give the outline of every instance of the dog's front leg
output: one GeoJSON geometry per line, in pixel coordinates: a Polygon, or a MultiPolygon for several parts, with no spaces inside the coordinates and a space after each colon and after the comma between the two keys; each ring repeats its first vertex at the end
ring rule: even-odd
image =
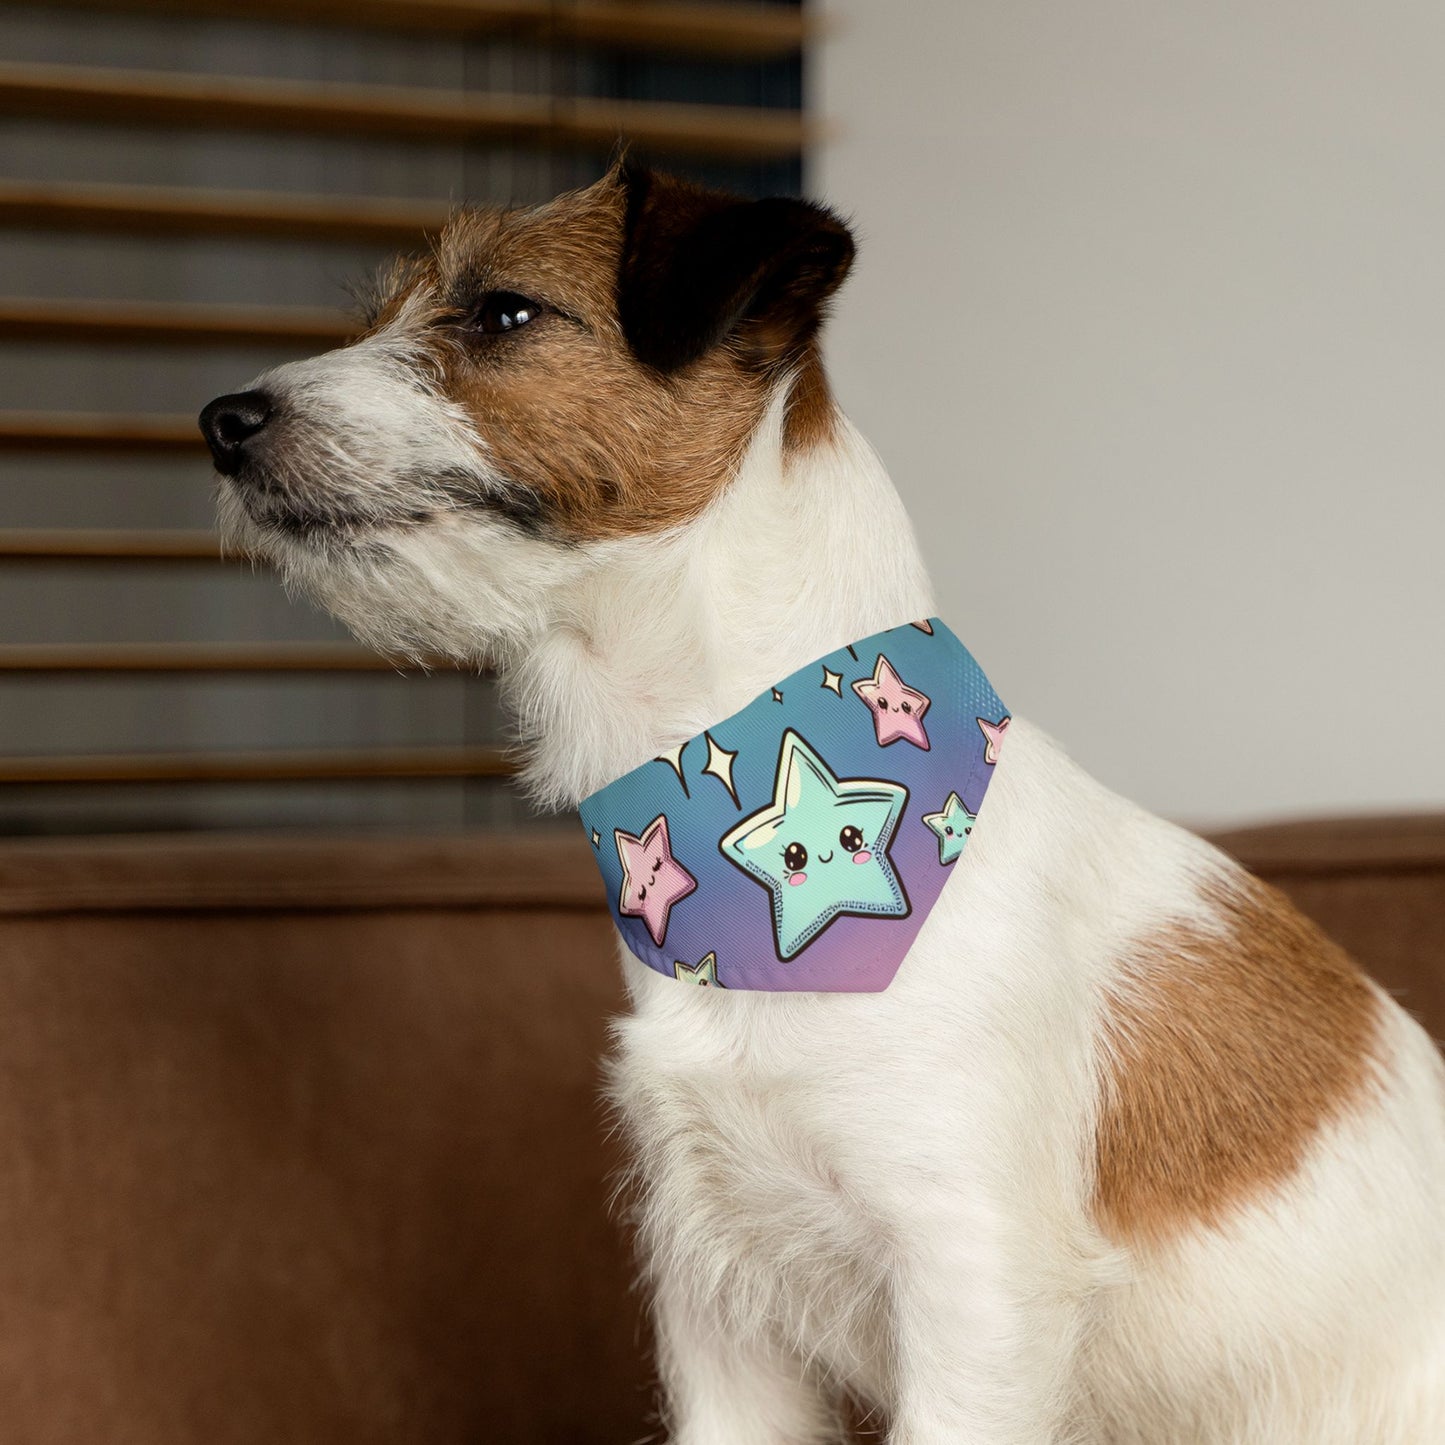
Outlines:
{"type": "Polygon", "coordinates": [[[721,1319],[715,1307],[689,1299],[680,1282],[662,1280],[655,1295],[654,1312],[669,1445],[834,1445],[841,1435],[837,1417],[800,1359],[767,1339],[721,1319]]]}
{"type": "Polygon", "coordinates": [[[968,1211],[941,1209],[928,1226],[913,1219],[910,1245],[894,1276],[895,1381],[890,1445],[1085,1445],[1094,1439],[1080,1418],[1068,1418],[1080,1310],[1021,1232],[1011,1242],[993,1219],[983,1227],[968,1211]]]}

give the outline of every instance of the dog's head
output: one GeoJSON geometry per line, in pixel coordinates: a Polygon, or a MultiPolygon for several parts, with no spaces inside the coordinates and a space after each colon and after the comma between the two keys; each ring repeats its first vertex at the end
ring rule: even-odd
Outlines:
{"type": "Polygon", "coordinates": [[[793,429],[802,437],[827,411],[813,344],[828,298],[846,274],[854,249],[846,226],[824,209],[792,199],[746,201],[623,164],[595,185],[532,210],[462,210],[428,256],[396,265],[381,289],[364,335],[336,351],[263,374],[246,391],[210,402],[200,420],[221,477],[221,522],[232,543],[269,559],[371,641],[396,650],[483,656],[502,650],[536,613],[524,601],[620,539],[650,538],[696,518],[728,483],[780,385],[792,385],[793,429]]]}

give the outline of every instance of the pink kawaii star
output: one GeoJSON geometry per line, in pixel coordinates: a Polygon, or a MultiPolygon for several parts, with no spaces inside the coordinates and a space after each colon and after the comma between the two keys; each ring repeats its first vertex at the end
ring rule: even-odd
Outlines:
{"type": "Polygon", "coordinates": [[[873,677],[852,683],[852,689],[870,710],[875,726],[878,745],[885,746],[902,739],[924,750],[930,750],[930,745],[922,720],[930,705],[930,698],[921,692],[906,685],[884,655],[879,653],[873,677]]]}
{"type": "Polygon", "coordinates": [[[1010,716],[1005,715],[997,725],[983,718],[975,719],[986,741],[985,762],[992,765],[997,763],[1000,750],[1011,720],[1010,716]]]}
{"type": "Polygon", "coordinates": [[[615,841],[623,872],[618,909],[623,916],[642,918],[655,944],[661,946],[666,935],[670,912],[674,905],[697,889],[697,881],[672,855],[666,815],[659,815],[638,837],[616,828],[615,841]]]}

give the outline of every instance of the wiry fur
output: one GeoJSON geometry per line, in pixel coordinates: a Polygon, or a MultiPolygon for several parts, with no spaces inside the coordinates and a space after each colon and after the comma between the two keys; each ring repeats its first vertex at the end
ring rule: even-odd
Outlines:
{"type": "MultiPolygon", "coordinates": [[[[1237,869],[1209,846],[1107,793],[1026,722],[1015,721],[969,847],[891,988],[879,995],[750,994],[684,989],[622,954],[635,1008],[618,1026],[611,1087],[636,1157],[638,1216],[656,1312],[667,1417],[675,1445],[804,1445],[837,1439],[837,1403],[845,1390],[877,1411],[894,1445],[1416,1445],[1445,1438],[1445,1069],[1422,1031],[1384,996],[1368,992],[1357,1047],[1369,1056],[1318,1115],[1283,1179],[1261,1167],[1212,1219],[1179,1211],[1146,1238],[1104,1228],[1096,1201],[1099,1130],[1121,1067],[1110,1019],[1149,969],[1172,967],[1154,939],[1224,933],[1220,902],[1248,889],[1237,869]]],[[[785,444],[788,373],[773,375],[744,456],[702,510],[669,528],[566,538],[433,495],[420,472],[459,469],[485,491],[513,484],[490,469],[486,416],[460,415],[423,368],[412,374],[383,331],[379,340],[274,374],[266,384],[308,416],[295,487],[321,471],[361,524],[306,530],[274,525],[226,489],[227,525],[377,646],[496,662],[529,752],[528,781],[540,799],[564,806],[742,705],[783,674],[843,643],[934,610],[908,521],[876,456],[841,418],[808,449],[785,444]]]]}

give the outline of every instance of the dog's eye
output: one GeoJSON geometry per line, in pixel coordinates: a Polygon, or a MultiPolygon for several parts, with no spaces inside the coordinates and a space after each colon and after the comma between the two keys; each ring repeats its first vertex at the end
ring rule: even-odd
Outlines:
{"type": "Polygon", "coordinates": [[[512,331],[536,319],[543,309],[542,305],[518,293],[506,291],[495,291],[486,294],[472,314],[471,320],[476,329],[485,334],[494,335],[512,331]]]}

